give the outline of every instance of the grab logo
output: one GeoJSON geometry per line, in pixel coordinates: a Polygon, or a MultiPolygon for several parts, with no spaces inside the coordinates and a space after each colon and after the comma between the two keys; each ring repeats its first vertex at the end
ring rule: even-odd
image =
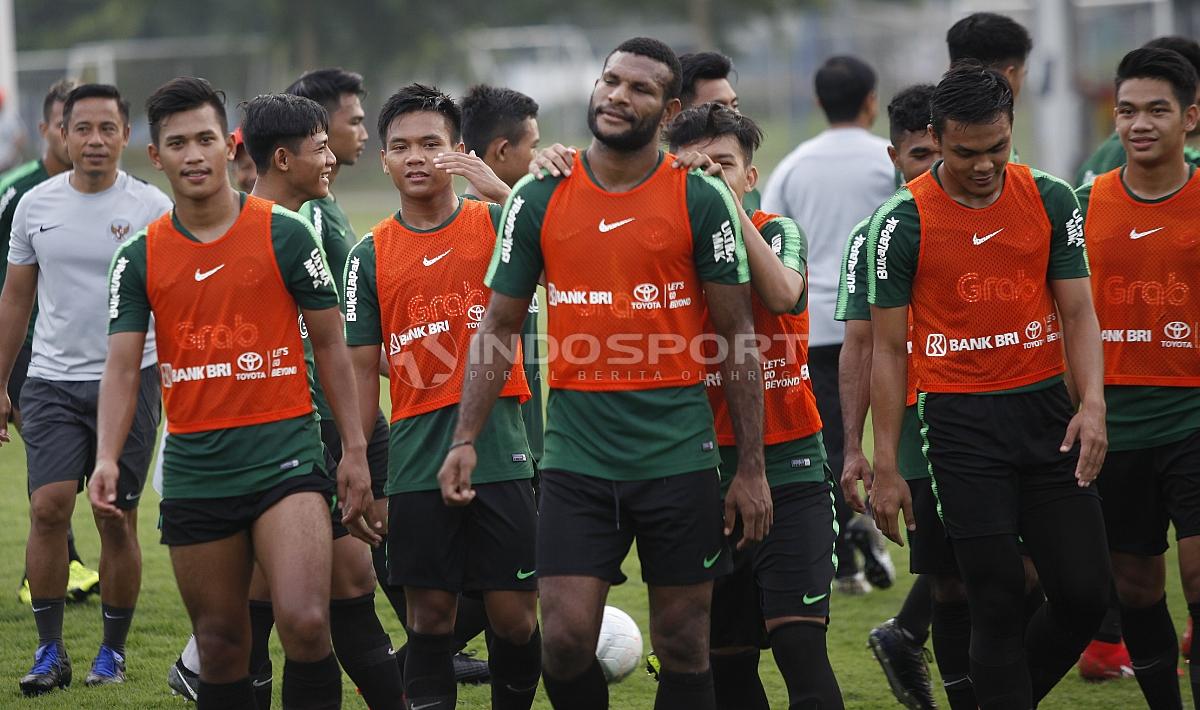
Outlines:
{"type": "Polygon", "coordinates": [[[940,333],[932,333],[927,336],[925,351],[926,356],[933,357],[944,357],[947,353],[947,339],[945,335],[940,333]]]}

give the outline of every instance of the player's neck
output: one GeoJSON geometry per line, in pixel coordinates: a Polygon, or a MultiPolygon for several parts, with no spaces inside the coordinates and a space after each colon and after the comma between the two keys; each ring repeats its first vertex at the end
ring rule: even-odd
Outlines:
{"type": "Polygon", "coordinates": [[[72,165],[68,163],[64,164],[55,157],[48,149],[43,155],[41,160],[44,168],[48,175],[52,177],[71,169],[72,165]]]}
{"type": "Polygon", "coordinates": [[[214,241],[225,233],[237,219],[241,210],[241,194],[230,186],[202,199],[191,199],[178,194],[174,195],[175,200],[174,215],[177,220],[193,237],[202,242],[214,241]]]}
{"type": "Polygon", "coordinates": [[[260,198],[271,201],[293,211],[298,211],[303,204],[310,199],[310,196],[294,188],[283,175],[275,171],[271,171],[264,175],[260,175],[251,194],[260,198]]]}
{"type": "Polygon", "coordinates": [[[78,170],[73,170],[69,178],[70,185],[79,192],[87,194],[93,194],[102,192],[112,187],[115,183],[119,173],[119,169],[114,168],[111,172],[96,173],[82,172],[78,170]]]}
{"type": "Polygon", "coordinates": [[[1129,191],[1138,198],[1149,200],[1159,199],[1175,193],[1186,184],[1190,176],[1190,168],[1181,151],[1168,162],[1156,165],[1142,165],[1130,159],[1122,173],[1122,180],[1129,191]]]}
{"type": "Polygon", "coordinates": [[[434,229],[444,224],[452,217],[459,206],[459,197],[454,191],[452,182],[446,189],[425,197],[416,198],[407,196],[401,193],[401,213],[404,223],[409,227],[420,230],[434,229]]]}
{"type": "Polygon", "coordinates": [[[585,155],[587,166],[593,179],[603,189],[610,192],[622,192],[630,190],[640,184],[657,168],[659,160],[659,149],[657,141],[652,141],[642,148],[632,151],[618,151],[594,138],[585,155]]]}

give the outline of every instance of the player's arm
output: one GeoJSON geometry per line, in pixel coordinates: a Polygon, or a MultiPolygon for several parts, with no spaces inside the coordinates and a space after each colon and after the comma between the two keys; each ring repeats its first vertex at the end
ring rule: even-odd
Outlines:
{"type": "Polygon", "coordinates": [[[873,477],[868,491],[876,524],[887,537],[900,545],[904,545],[904,538],[897,523],[897,516],[903,511],[906,527],[915,531],[910,490],[899,472],[897,456],[907,388],[908,305],[919,252],[919,217],[911,201],[898,206],[890,201],[874,215],[868,228],[868,299],[871,305],[872,341],[870,396],[875,449],[873,477]],[[881,227],[886,221],[891,225],[891,237],[881,246],[879,242],[881,227]]]}
{"type": "Polygon", "coordinates": [[[374,428],[378,410],[381,368],[387,368],[382,349],[383,336],[375,275],[375,252],[373,235],[367,234],[352,250],[348,258],[342,282],[343,305],[354,301],[353,311],[345,316],[345,335],[351,358],[358,401],[358,418],[365,436],[368,440],[374,428]]]}
{"type": "Polygon", "coordinates": [[[109,275],[109,335],[108,350],[98,396],[96,464],[89,483],[89,499],[97,516],[118,517],[124,514],[115,506],[119,474],[118,461],[128,435],[137,406],[141,364],[151,311],[146,289],[145,270],[145,233],[141,232],[120,248],[114,256],[109,275]]]}
{"type": "Polygon", "coordinates": [[[364,433],[358,423],[358,405],[350,356],[344,339],[338,295],[323,251],[312,224],[297,214],[276,206],[271,223],[272,239],[277,261],[287,287],[304,317],[319,377],[327,396],[342,443],[342,454],[337,471],[338,498],[341,504],[343,523],[353,535],[373,545],[379,543],[379,537],[372,529],[381,527],[375,520],[364,433]]]}
{"type": "Polygon", "coordinates": [[[521,329],[543,268],[541,233],[546,208],[559,182],[556,178],[539,182],[533,176],[526,176],[515,186],[497,222],[504,228],[497,236],[492,258],[484,283],[493,290],[484,317],[470,343],[462,393],[451,447],[437,476],[445,504],[458,506],[470,503],[476,493],[471,486],[471,476],[476,464],[474,441],[483,427],[505,382],[505,375],[513,365],[521,329]]]}
{"type": "Polygon", "coordinates": [[[844,340],[839,356],[838,379],[844,435],[844,457],[841,483],[847,503],[859,513],[867,513],[859,492],[859,480],[870,488],[872,472],[862,448],[865,421],[870,402],[870,393],[872,337],[869,306],[866,297],[867,281],[865,243],[865,236],[869,220],[865,220],[850,233],[844,250],[835,317],[845,323],[844,340]],[[850,290],[850,278],[854,281],[854,292],[850,290]]]}
{"type": "Polygon", "coordinates": [[[693,258],[697,274],[703,282],[710,316],[716,335],[728,344],[721,369],[738,451],[738,468],[725,498],[725,535],[731,534],[737,518],[742,518],[743,532],[738,548],[760,540],[768,533],[773,520],[773,507],[763,459],[763,390],[760,357],[755,335],[749,288],[750,271],[739,216],[739,206],[723,179],[693,171],[687,178],[687,208],[693,232],[693,258]]]}
{"type": "Polygon", "coordinates": [[[469,187],[468,192],[490,203],[503,204],[511,192],[511,188],[497,176],[489,165],[472,150],[468,153],[453,151],[440,154],[434,159],[434,167],[450,174],[460,176],[467,180],[469,187]]]}
{"type": "Polygon", "coordinates": [[[38,268],[37,264],[23,265],[9,263],[7,274],[0,297],[0,444],[9,442],[8,422],[11,411],[11,403],[8,396],[8,384],[16,358],[24,342],[36,294],[38,268]]]}

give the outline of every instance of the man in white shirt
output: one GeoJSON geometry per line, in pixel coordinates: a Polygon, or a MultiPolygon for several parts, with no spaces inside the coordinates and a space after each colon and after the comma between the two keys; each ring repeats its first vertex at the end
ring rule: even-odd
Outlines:
{"type": "MultiPolygon", "coordinates": [[[[26,563],[39,642],[33,668],[19,683],[25,695],[40,695],[71,684],[71,666],[61,637],[67,577],[67,532],[78,491],[94,466],[98,393],[107,350],[108,270],[117,247],[172,207],[164,193],[118,169],[121,155],[129,139],[129,108],[115,87],[88,83],[72,90],[63,106],[63,133],[74,169],[46,180],[20,198],[12,224],[8,271],[0,301],[0,386],[0,444],[10,441],[5,423],[11,405],[5,389],[24,336],[36,293],[39,313],[34,332],[32,357],[22,395],[22,433],[27,453],[31,522],[26,563]]],[[[96,518],[102,546],[100,559],[103,642],[85,681],[88,686],[124,682],[126,640],[140,586],[141,561],[136,532],[136,514],[154,444],[160,412],[160,399],[154,342],[148,339],[142,355],[142,383],[130,437],[122,454],[118,506],[127,512],[118,518],[96,518]]]]}
{"type": "MultiPolygon", "coordinates": [[[[777,167],[767,185],[762,210],[792,218],[809,238],[809,311],[810,315],[809,368],[824,429],[824,438],[832,471],[842,470],[843,433],[838,385],[838,363],[844,327],[834,318],[842,251],[846,236],[860,220],[889,198],[898,186],[895,170],[887,155],[888,141],[869,132],[878,112],[875,71],[862,60],[849,56],[834,56],[823,64],[814,77],[816,94],[830,127],[793,150],[777,167]]],[[[863,582],[850,540],[855,539],[866,558],[868,579],[877,586],[890,587],[895,573],[872,525],[848,525],[855,514],[838,494],[837,511],[842,532],[837,547],[839,566],[835,588],[848,593],[868,592],[871,587],[863,582]]]]}

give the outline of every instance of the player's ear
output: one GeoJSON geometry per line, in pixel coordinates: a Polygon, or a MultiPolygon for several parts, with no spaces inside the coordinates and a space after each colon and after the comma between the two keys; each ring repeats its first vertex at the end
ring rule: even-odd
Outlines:
{"type": "Polygon", "coordinates": [[[506,137],[502,136],[497,136],[488,146],[484,155],[480,157],[487,161],[488,156],[494,156],[495,161],[502,162],[506,159],[507,153],[510,147],[510,143],[506,137]]]}
{"type": "Polygon", "coordinates": [[[162,171],[164,169],[161,162],[158,146],[153,143],[147,144],[147,153],[150,160],[155,169],[162,171]]]}
{"type": "Polygon", "coordinates": [[[225,138],[226,150],[226,156],[227,162],[234,162],[236,159],[236,144],[232,133],[227,133],[225,138]]]}
{"type": "Polygon", "coordinates": [[[277,146],[272,155],[271,164],[273,168],[286,173],[289,169],[288,152],[283,146],[277,146]]]}
{"type": "Polygon", "coordinates": [[[934,144],[935,149],[940,153],[942,152],[942,144],[941,137],[937,133],[932,124],[927,125],[928,134],[931,138],[934,144]]]}
{"type": "Polygon", "coordinates": [[[664,125],[668,124],[681,112],[682,108],[681,100],[677,97],[667,102],[662,123],[664,125]]]}
{"type": "Polygon", "coordinates": [[[747,194],[748,193],[753,190],[757,184],[759,178],[759,174],[756,165],[751,165],[747,171],[746,177],[747,177],[745,185],[747,194]]]}
{"type": "Polygon", "coordinates": [[[386,158],[386,150],[381,148],[380,153],[380,158],[381,162],[382,170],[384,174],[390,174],[387,163],[386,158]]]}
{"type": "Polygon", "coordinates": [[[1183,122],[1185,131],[1190,134],[1195,130],[1200,119],[1200,107],[1196,104],[1192,104],[1185,109],[1183,116],[1183,122]]]}
{"type": "MultiPolygon", "coordinates": [[[[454,151],[462,153],[466,153],[465,143],[460,139],[455,146],[454,151]]],[[[481,158],[482,160],[482,156],[478,156],[481,158]]]]}
{"type": "Polygon", "coordinates": [[[895,146],[889,144],[887,151],[890,159],[895,167],[899,170],[898,159],[899,155],[898,151],[895,146]]]}
{"type": "Polygon", "coordinates": [[[131,134],[131,127],[128,122],[125,122],[123,132],[122,147],[127,146],[129,142],[131,134]]]}

